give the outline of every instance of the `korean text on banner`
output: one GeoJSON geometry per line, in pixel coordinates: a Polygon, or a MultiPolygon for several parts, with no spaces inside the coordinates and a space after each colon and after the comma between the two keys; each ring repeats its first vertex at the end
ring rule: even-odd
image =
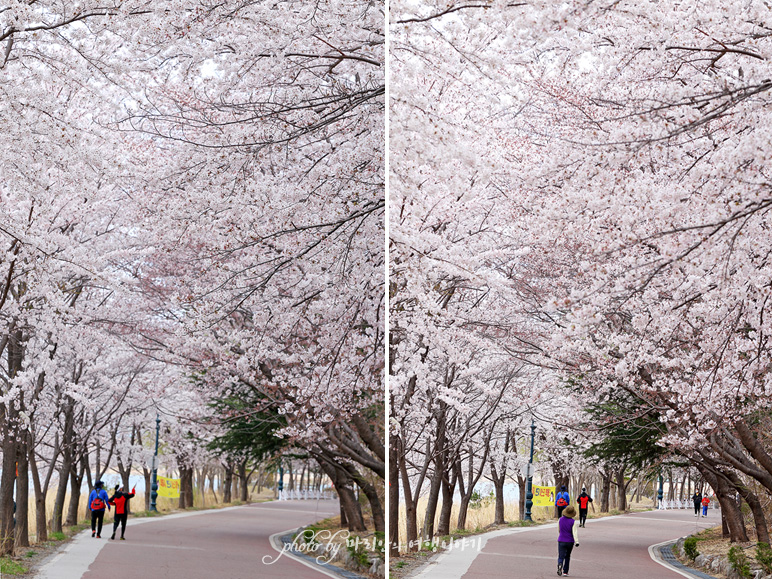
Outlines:
{"type": "Polygon", "coordinates": [[[533,486],[533,506],[553,506],[555,503],[555,493],[556,487],[533,486]]]}
{"type": "Polygon", "coordinates": [[[159,496],[170,498],[180,498],[180,479],[174,479],[158,476],[157,479],[158,488],[157,492],[159,496]]]}

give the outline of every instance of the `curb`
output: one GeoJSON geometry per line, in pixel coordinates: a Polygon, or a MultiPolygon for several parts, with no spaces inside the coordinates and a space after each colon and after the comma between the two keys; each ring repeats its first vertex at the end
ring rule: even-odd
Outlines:
{"type": "Polygon", "coordinates": [[[685,577],[704,579],[718,579],[713,576],[687,566],[678,561],[672,551],[672,547],[678,542],[672,540],[652,545],[648,548],[651,558],[657,563],[685,577]]]}
{"type": "Polygon", "coordinates": [[[364,576],[348,570],[343,569],[332,564],[319,561],[319,557],[314,557],[293,548],[294,543],[293,536],[297,529],[292,528],[288,530],[273,534],[269,538],[270,545],[280,554],[270,562],[263,559],[263,564],[270,564],[285,555],[295,560],[304,565],[330,577],[337,579],[369,579],[364,576]]]}

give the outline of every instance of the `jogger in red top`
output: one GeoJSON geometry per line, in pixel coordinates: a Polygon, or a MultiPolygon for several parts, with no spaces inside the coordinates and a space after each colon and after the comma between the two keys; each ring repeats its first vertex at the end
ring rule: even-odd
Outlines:
{"type": "Polygon", "coordinates": [[[577,501],[579,508],[579,527],[585,527],[587,517],[588,513],[588,509],[589,503],[593,503],[593,499],[586,493],[586,488],[582,488],[582,493],[577,497],[577,501]]]}
{"type": "Polygon", "coordinates": [[[125,540],[125,531],[127,520],[128,500],[135,496],[135,486],[130,493],[125,493],[122,486],[116,485],[115,490],[115,494],[109,499],[109,503],[115,506],[115,515],[113,532],[110,540],[115,540],[115,536],[119,523],[121,526],[121,535],[120,540],[125,540]]]}

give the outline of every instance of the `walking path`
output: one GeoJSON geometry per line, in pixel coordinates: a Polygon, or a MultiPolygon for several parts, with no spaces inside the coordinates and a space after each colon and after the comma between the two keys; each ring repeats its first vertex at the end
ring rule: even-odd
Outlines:
{"type": "Polygon", "coordinates": [[[278,552],[272,544],[272,535],[303,526],[339,513],[337,500],[271,502],[214,510],[175,514],[157,518],[129,519],[126,531],[126,541],[109,540],[112,530],[112,517],[106,517],[101,539],[92,538],[89,530],[78,534],[62,552],[53,557],[38,573],[37,579],[134,579],[138,577],[152,577],[156,579],[210,579],[214,577],[226,577],[230,579],[269,579],[291,577],[299,579],[321,579],[331,574],[278,552]]]}
{"type": "MultiPolygon", "coordinates": [[[[629,514],[588,520],[585,528],[579,528],[580,546],[574,548],[571,559],[570,576],[591,579],[664,579],[696,576],[655,560],[656,550],[649,548],[720,524],[720,510],[711,510],[707,518],[695,518],[693,512],[686,510],[669,510],[629,514]]],[[[469,538],[455,548],[441,554],[414,575],[414,579],[538,579],[556,577],[557,557],[557,522],[537,527],[505,529],[469,538]]]]}

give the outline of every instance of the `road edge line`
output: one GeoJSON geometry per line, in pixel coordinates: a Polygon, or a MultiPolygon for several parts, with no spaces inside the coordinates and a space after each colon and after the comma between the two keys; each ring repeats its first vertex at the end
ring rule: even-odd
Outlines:
{"type": "Polygon", "coordinates": [[[289,550],[285,550],[281,541],[281,537],[297,530],[297,528],[292,528],[287,530],[269,535],[269,542],[271,546],[275,550],[281,555],[285,555],[302,564],[323,574],[336,579],[341,579],[342,575],[329,571],[320,565],[318,564],[314,564],[303,558],[296,555],[289,550]]]}
{"type": "Polygon", "coordinates": [[[684,577],[694,579],[699,576],[682,570],[678,568],[666,561],[661,557],[660,550],[661,547],[678,542],[671,539],[666,541],[649,546],[648,549],[651,559],[657,563],[675,572],[684,577]]]}

